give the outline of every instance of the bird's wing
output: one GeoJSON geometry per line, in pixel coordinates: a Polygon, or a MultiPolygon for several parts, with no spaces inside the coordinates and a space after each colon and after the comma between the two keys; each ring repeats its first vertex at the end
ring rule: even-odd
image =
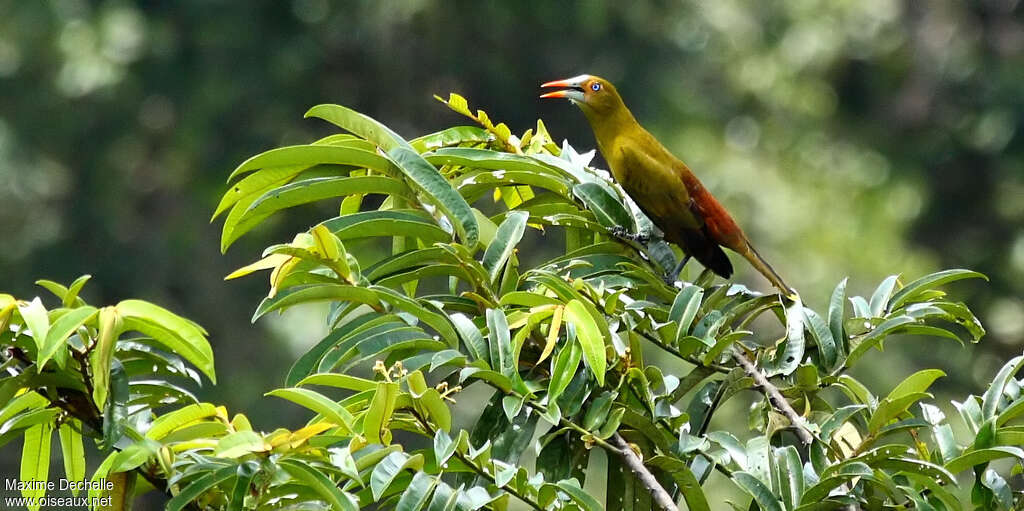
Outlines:
{"type": "Polygon", "coordinates": [[[699,229],[705,224],[698,209],[693,206],[693,202],[686,185],[675,170],[669,165],[646,152],[629,144],[623,144],[620,148],[621,162],[621,170],[616,177],[622,187],[652,221],[667,233],[666,227],[673,229],[699,229]]]}

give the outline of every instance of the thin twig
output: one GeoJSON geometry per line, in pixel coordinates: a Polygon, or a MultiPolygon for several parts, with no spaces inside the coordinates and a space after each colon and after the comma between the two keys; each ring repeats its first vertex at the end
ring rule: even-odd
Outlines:
{"type": "Polygon", "coordinates": [[[646,468],[638,455],[617,432],[611,438],[612,443],[615,444],[617,453],[621,456],[625,464],[643,484],[646,489],[650,492],[656,504],[664,511],[679,511],[675,502],[668,493],[660,484],[651,472],[646,468]]]}
{"type": "MultiPolygon", "coordinates": [[[[452,454],[475,473],[479,476],[489,481],[493,484],[497,484],[495,476],[489,473],[470,458],[456,449],[452,454]]],[[[528,496],[515,489],[510,483],[501,489],[514,496],[524,503],[539,511],[543,511],[544,507],[528,496]]],[[[424,431],[432,437],[436,435],[436,431],[421,414],[413,410],[412,414],[424,431]]]]}
{"type": "MultiPolygon", "coordinates": [[[[644,485],[654,498],[655,502],[665,511],[678,511],[677,507],[667,491],[662,487],[653,474],[649,471],[640,458],[616,431],[611,438],[611,443],[600,438],[581,426],[562,417],[559,423],[583,435],[589,435],[589,439],[609,452],[621,456],[626,465],[644,485]]],[[[546,408],[530,401],[526,401],[527,406],[546,414],[546,408]]]]}
{"type": "Polygon", "coordinates": [[[796,434],[803,444],[808,445],[813,442],[813,435],[805,428],[803,420],[786,399],[775,385],[770,382],[767,378],[745,354],[738,349],[732,348],[733,357],[750,377],[754,380],[755,386],[761,390],[772,405],[780,412],[789,419],[795,429],[796,434]]]}

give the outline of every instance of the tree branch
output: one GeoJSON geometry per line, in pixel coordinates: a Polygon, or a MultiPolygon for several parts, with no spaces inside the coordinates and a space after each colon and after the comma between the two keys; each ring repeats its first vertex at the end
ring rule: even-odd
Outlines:
{"type": "Polygon", "coordinates": [[[780,412],[789,419],[795,429],[795,433],[804,445],[809,445],[813,440],[813,435],[805,428],[803,420],[786,399],[775,385],[770,382],[767,378],[743,352],[736,348],[732,348],[732,356],[750,377],[754,379],[755,386],[760,389],[772,405],[780,412]]]}
{"type": "Polygon", "coordinates": [[[643,484],[651,494],[656,504],[664,511],[679,511],[675,502],[668,493],[660,484],[651,472],[647,468],[637,454],[621,436],[616,432],[611,438],[612,443],[616,446],[616,451],[623,459],[625,464],[643,484]]]}

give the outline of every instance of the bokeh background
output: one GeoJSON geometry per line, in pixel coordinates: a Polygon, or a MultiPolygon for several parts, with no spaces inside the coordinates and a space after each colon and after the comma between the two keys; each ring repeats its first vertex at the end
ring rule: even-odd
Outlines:
{"type": "MultiPolygon", "coordinates": [[[[291,361],[323,331],[315,310],[250,323],[249,317],[266,290],[265,278],[222,281],[230,271],[257,258],[265,245],[288,240],[336,206],[298,210],[275,220],[219,254],[219,222],[208,222],[231,168],[254,153],[284,144],[307,142],[330,131],[321,123],[301,118],[307,107],[326,102],[344,104],[375,117],[410,138],[463,121],[430,97],[456,91],[519,133],[543,118],[556,139],[568,138],[581,151],[595,145],[582,115],[564,103],[537,100],[540,82],[588,72],[612,79],[640,121],[692,167],[741,223],[764,254],[813,306],[821,308],[835,283],[849,275],[852,292],[868,294],[884,276],[900,272],[909,279],[946,267],[967,267],[989,274],[991,283],[957,283],[952,291],[975,309],[990,331],[982,343],[962,349],[949,341],[893,341],[860,372],[876,392],[887,391],[901,376],[924,367],[944,368],[936,399],[949,411],[949,400],[981,392],[1001,362],[1021,352],[1024,336],[1024,11],[1018,0],[930,1],[895,0],[819,1],[491,2],[424,0],[154,1],[0,0],[0,290],[24,297],[46,294],[32,283],[41,277],[66,282],[85,272],[95,276],[83,294],[95,304],[140,296],[196,320],[210,331],[221,385],[199,390],[200,397],[246,412],[263,430],[302,421],[300,409],[261,395],[281,383],[291,361]]],[[[0,474],[15,474],[19,445],[2,448],[0,474]]],[[[738,280],[763,289],[764,281],[739,263],[738,280]]]]}

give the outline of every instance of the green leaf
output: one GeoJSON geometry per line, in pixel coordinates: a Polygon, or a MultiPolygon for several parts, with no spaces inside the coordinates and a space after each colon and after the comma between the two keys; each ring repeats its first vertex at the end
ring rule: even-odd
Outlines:
{"type": "Polygon", "coordinates": [[[983,419],[988,419],[996,416],[1003,398],[1004,391],[1008,383],[1012,380],[1014,376],[1024,365],[1024,354],[1013,358],[1002,367],[982,397],[982,415],[983,419]]]}
{"type": "Polygon", "coordinates": [[[417,471],[422,469],[424,461],[423,456],[419,454],[411,456],[401,452],[392,452],[379,462],[373,470],[370,476],[370,485],[374,500],[379,500],[383,494],[394,481],[402,471],[407,470],[417,471]]]}
{"type": "Polygon", "coordinates": [[[938,378],[946,376],[944,371],[937,369],[929,369],[916,372],[905,379],[899,384],[888,394],[887,399],[894,400],[898,399],[905,395],[921,392],[925,392],[938,378]]]}
{"type": "Polygon", "coordinates": [[[172,432],[182,427],[206,418],[214,416],[217,412],[215,407],[211,404],[207,403],[200,403],[186,406],[182,408],[167,413],[154,420],[145,436],[150,439],[159,441],[172,432]]]}
{"type": "Polygon", "coordinates": [[[871,434],[877,433],[880,429],[898,416],[903,413],[913,404],[922,399],[931,397],[931,394],[924,392],[912,392],[910,393],[901,395],[896,398],[886,398],[880,401],[877,408],[870,418],[868,424],[868,429],[871,434]]]}
{"type": "MultiPolygon", "coordinates": [[[[80,482],[85,480],[86,460],[81,432],[82,423],[77,419],[69,418],[61,424],[58,429],[66,481],[80,482]]],[[[71,487],[72,496],[78,496],[79,487],[76,485],[71,487]]]]}
{"type": "Polygon", "coordinates": [[[378,384],[374,381],[345,374],[333,373],[317,373],[306,377],[296,382],[295,386],[312,385],[322,385],[351,390],[358,392],[374,389],[378,384]]]}
{"type": "Polygon", "coordinates": [[[825,369],[830,369],[835,368],[839,360],[839,349],[837,346],[832,332],[821,316],[811,309],[804,307],[803,309],[805,324],[810,332],[818,348],[819,354],[825,369]]]}
{"type": "Polygon", "coordinates": [[[766,511],[783,511],[782,505],[767,486],[757,478],[750,474],[742,471],[738,471],[733,473],[732,479],[739,487],[752,496],[761,510],[766,511]]]}
{"type": "Polygon", "coordinates": [[[467,143],[479,143],[493,141],[493,136],[484,129],[476,126],[454,126],[435,133],[422,136],[410,141],[410,145],[420,153],[430,150],[467,143]]]}
{"type": "Polygon", "coordinates": [[[245,430],[241,430],[224,436],[219,439],[214,450],[214,456],[222,458],[237,458],[253,452],[261,452],[266,450],[266,445],[261,435],[253,431],[245,430]]]}
{"type": "Polygon", "coordinates": [[[21,460],[20,481],[27,483],[34,483],[22,490],[22,496],[35,504],[29,505],[29,509],[36,510],[40,507],[38,500],[45,496],[49,473],[50,454],[53,424],[48,423],[39,423],[25,430],[21,460]]]}
{"type": "Polygon", "coordinates": [[[793,509],[798,506],[805,489],[805,485],[802,466],[799,454],[794,446],[786,446],[775,450],[776,461],[780,490],[786,509],[793,509]]]}
{"type": "Polygon", "coordinates": [[[363,421],[363,434],[369,443],[380,443],[386,445],[390,443],[390,434],[385,434],[394,411],[399,392],[399,383],[387,382],[379,382],[370,404],[367,409],[363,421]]]}
{"type": "Polygon", "coordinates": [[[621,227],[633,232],[636,228],[632,216],[623,204],[603,186],[594,182],[588,182],[575,185],[572,192],[585,203],[588,209],[593,212],[598,222],[605,227],[621,227]]]}
{"type": "Polygon", "coordinates": [[[1017,447],[1001,446],[970,451],[946,463],[945,468],[951,473],[956,474],[975,466],[984,464],[997,459],[1012,457],[1024,461],[1024,450],[1017,447]]]}
{"type": "Polygon", "coordinates": [[[428,200],[438,207],[451,222],[467,247],[475,247],[478,241],[479,231],[478,224],[470,206],[465,200],[440,173],[437,169],[411,148],[399,146],[388,150],[388,155],[414,185],[425,194],[428,200]]]}
{"type": "Polygon", "coordinates": [[[87,282],[91,279],[91,275],[86,274],[79,277],[68,286],[68,291],[63,300],[63,306],[68,307],[85,305],[85,302],[78,297],[81,290],[87,282]]]}
{"type": "Polygon", "coordinates": [[[351,495],[343,491],[330,479],[320,471],[301,460],[292,458],[282,460],[278,462],[288,473],[314,491],[336,511],[359,511],[359,505],[351,495]]]}
{"type": "Polygon", "coordinates": [[[489,350],[488,345],[480,331],[470,319],[461,313],[458,313],[450,315],[451,321],[461,338],[466,347],[475,360],[481,360],[493,368],[493,364],[490,359],[489,350]]]}
{"type": "Polygon", "coordinates": [[[676,345],[687,334],[700,306],[704,291],[701,287],[693,285],[685,285],[685,287],[676,295],[668,315],[668,320],[676,323],[677,327],[675,339],[676,345]]]}
{"type": "Polygon", "coordinates": [[[419,511],[426,503],[438,482],[437,479],[423,472],[417,472],[397,503],[395,509],[397,511],[419,511]]]}
{"type": "Polygon", "coordinates": [[[381,210],[354,213],[327,220],[321,223],[342,240],[359,239],[374,237],[383,237],[406,236],[417,238],[428,244],[451,241],[451,235],[439,226],[429,217],[416,210],[381,210]]]}
{"type": "Polygon", "coordinates": [[[211,382],[216,383],[212,350],[206,338],[207,332],[197,324],[156,305],[144,301],[131,299],[119,302],[116,307],[118,313],[123,319],[126,330],[137,330],[153,338],[194,365],[198,369],[210,378],[211,382]]]}
{"type": "Polygon", "coordinates": [[[951,269],[930,274],[920,278],[910,283],[895,293],[890,301],[890,309],[894,310],[904,304],[911,301],[919,295],[924,292],[957,280],[973,278],[980,278],[987,281],[988,279],[984,274],[964,269],[951,269]]]}
{"type": "Polygon", "coordinates": [[[487,247],[482,260],[482,264],[487,271],[490,282],[496,283],[502,269],[524,234],[528,215],[525,211],[512,211],[499,226],[493,242],[487,247]]]}
{"type": "Polygon", "coordinates": [[[252,482],[260,469],[259,463],[254,461],[248,461],[238,465],[236,472],[236,480],[228,502],[228,511],[243,511],[245,503],[245,497],[250,494],[252,482]]]}
{"type": "Polygon", "coordinates": [[[859,342],[852,347],[846,362],[847,366],[851,366],[871,348],[876,346],[884,340],[889,334],[906,325],[915,323],[917,321],[910,316],[900,315],[885,320],[866,334],[860,338],[859,342]]]}
{"type": "Polygon", "coordinates": [[[351,302],[365,304],[375,308],[380,308],[380,301],[377,293],[373,290],[362,287],[343,284],[314,284],[310,285],[293,287],[281,291],[272,298],[266,298],[259,305],[252,319],[254,322],[264,315],[270,312],[303,303],[326,301],[343,302],[351,302]]]}
{"type": "Polygon", "coordinates": [[[808,504],[820,501],[828,496],[832,490],[853,479],[859,477],[873,477],[873,472],[867,464],[859,461],[847,461],[842,463],[832,472],[825,473],[820,481],[805,491],[801,500],[801,504],[808,504]]]}
{"type": "Polygon", "coordinates": [[[548,388],[548,401],[553,402],[562,394],[569,385],[576,373],[583,354],[582,349],[579,343],[570,342],[562,347],[557,357],[553,358],[552,365],[551,376],[548,388]]]}
{"type": "Polygon", "coordinates": [[[873,317],[881,316],[886,310],[886,306],[892,296],[894,289],[900,275],[890,275],[877,287],[869,302],[869,307],[873,317]]]}
{"type": "Polygon", "coordinates": [[[513,358],[513,350],[506,316],[501,309],[487,309],[486,314],[488,329],[488,339],[490,358],[504,376],[512,378],[516,371],[516,362],[513,358]]]}
{"type": "Polygon", "coordinates": [[[344,428],[349,435],[351,432],[354,419],[350,413],[340,404],[321,394],[308,389],[294,388],[284,388],[271,391],[264,395],[279,397],[293,402],[309,409],[321,415],[329,421],[344,428]]]}
{"type": "Polygon", "coordinates": [[[26,325],[31,332],[35,345],[41,353],[50,327],[49,319],[47,312],[40,299],[37,297],[30,302],[19,302],[17,307],[26,325]]]}
{"type": "Polygon", "coordinates": [[[333,104],[322,104],[313,107],[305,113],[305,118],[314,117],[322,119],[374,143],[382,149],[388,151],[396,147],[412,148],[404,139],[384,125],[370,117],[345,107],[333,104]]]}
{"type": "Polygon", "coordinates": [[[372,194],[405,195],[411,192],[401,180],[383,176],[358,176],[354,177],[337,177],[315,178],[294,182],[268,190],[249,205],[238,222],[243,223],[252,218],[264,219],[278,211],[303,204],[355,194],[372,194]]]}
{"type": "Polygon", "coordinates": [[[833,338],[841,352],[845,351],[846,337],[844,326],[846,286],[849,278],[844,278],[836,287],[830,299],[828,313],[828,324],[833,338]]]}
{"type": "Polygon", "coordinates": [[[787,375],[793,372],[799,365],[803,358],[805,350],[805,335],[803,307],[799,300],[787,308],[785,313],[786,323],[786,339],[777,351],[775,359],[770,363],[769,374],[782,374],[787,375]]]}
{"type": "MultiPolygon", "coordinates": [[[[37,365],[40,371],[48,360],[56,354],[59,349],[65,346],[65,342],[69,336],[98,313],[98,309],[90,306],[83,306],[69,311],[58,318],[49,329],[42,347],[37,365]]],[[[65,357],[58,357],[57,360],[65,360],[65,357]]]]}
{"type": "Polygon", "coordinates": [[[582,348],[587,365],[595,377],[599,385],[603,386],[606,367],[605,350],[605,342],[600,330],[594,318],[580,300],[573,299],[566,304],[565,315],[567,322],[575,326],[578,340],[582,348]]]}
{"type": "Polygon", "coordinates": [[[600,511],[603,509],[600,503],[592,496],[581,488],[577,479],[569,479],[556,482],[556,486],[565,493],[577,504],[585,511],[600,511]]]}
{"type": "Polygon", "coordinates": [[[103,409],[111,389],[111,366],[117,338],[122,331],[123,326],[121,314],[116,307],[105,307],[99,311],[99,335],[90,355],[90,365],[93,381],[93,389],[92,396],[98,408],[103,409]]]}
{"type": "Polygon", "coordinates": [[[700,483],[688,466],[680,460],[662,455],[651,457],[646,463],[667,473],[672,477],[683,496],[689,511],[710,511],[710,507],[700,483]]]}
{"type": "MultiPolygon", "coordinates": [[[[342,165],[373,169],[380,171],[388,171],[392,169],[387,159],[372,151],[352,145],[342,145],[310,144],[281,147],[270,150],[251,157],[237,167],[228,178],[229,182],[239,175],[259,169],[264,169],[278,167],[297,167],[308,168],[316,165],[329,164],[342,165]]],[[[219,207],[222,211],[224,206],[219,207]]]]}

